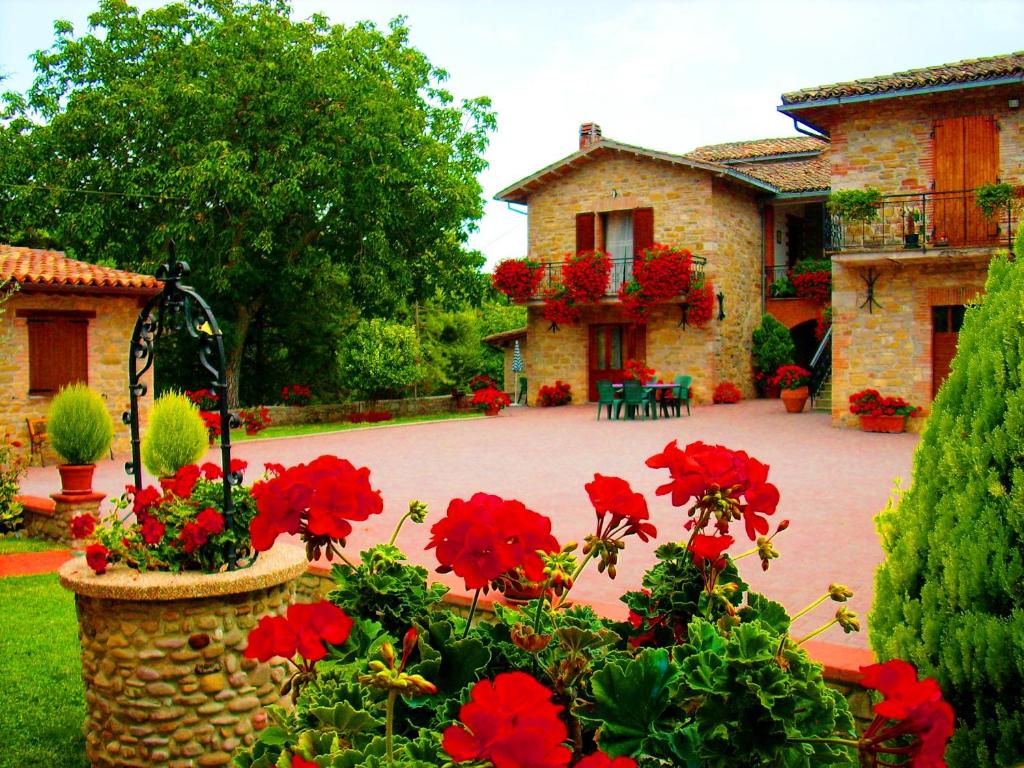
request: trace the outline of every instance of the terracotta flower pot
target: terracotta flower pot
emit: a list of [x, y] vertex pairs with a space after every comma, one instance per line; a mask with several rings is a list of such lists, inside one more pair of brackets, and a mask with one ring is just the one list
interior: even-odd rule
[[801, 413], [809, 396], [809, 391], [807, 386], [803, 386], [795, 389], [786, 389], [781, 391], [780, 396], [788, 413]]
[[87, 495], [92, 493], [92, 482], [96, 464], [74, 465], [61, 463], [58, 467], [62, 485], [62, 493], [67, 496]]
[[901, 433], [905, 431], [907, 418], [905, 415], [878, 415], [876, 416], [860, 415], [860, 426], [862, 431], [885, 433]]
[[497, 416], [500, 412], [500, 408], [496, 406], [486, 408], [484, 412], [486, 416]]

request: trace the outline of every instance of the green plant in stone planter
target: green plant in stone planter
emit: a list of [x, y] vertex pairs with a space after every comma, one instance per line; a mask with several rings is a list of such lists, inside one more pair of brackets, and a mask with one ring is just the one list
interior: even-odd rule
[[878, 190], [871, 188], [863, 190], [836, 190], [831, 193], [827, 203], [827, 207], [830, 213], [841, 216], [846, 220], [868, 223], [878, 216], [878, 206], [881, 201], [881, 194]]
[[[75, 383], [61, 389], [52, 401], [48, 415], [48, 433], [51, 446], [63, 460], [60, 470], [64, 491], [89, 492], [91, 487], [94, 462], [109, 451], [113, 438], [113, 423], [102, 397], [84, 383]], [[76, 472], [67, 467], [83, 468]]]
[[173, 477], [181, 467], [195, 463], [204, 455], [208, 446], [208, 431], [197, 407], [183, 394], [172, 392], [159, 397], [154, 404], [147, 429], [142, 441], [142, 460], [148, 471], [158, 477]]
[[987, 219], [992, 219], [997, 211], [1006, 209], [1012, 200], [1014, 193], [1013, 185], [1005, 183], [991, 183], [979, 186], [975, 191], [975, 202]]

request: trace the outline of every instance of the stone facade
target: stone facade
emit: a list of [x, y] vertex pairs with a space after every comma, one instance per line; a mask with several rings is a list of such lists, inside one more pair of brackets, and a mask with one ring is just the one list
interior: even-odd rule
[[79, 557], [61, 568], [61, 584], [76, 592], [87, 713], [85, 727], [87, 757], [94, 768], [228, 766], [235, 748], [255, 742], [256, 731], [268, 725], [264, 707], [280, 700], [279, 690], [288, 669], [285, 660], [263, 663], [243, 657], [248, 633], [263, 615], [282, 615], [295, 595], [295, 580], [306, 568], [301, 549], [287, 546], [263, 554], [250, 569], [222, 574], [136, 574], [120, 566], [101, 576], [93, 575]]
[[[0, 356], [0, 429], [27, 447], [29, 443], [26, 418], [45, 418], [52, 397], [29, 394], [29, 348], [27, 318], [17, 316], [20, 310], [67, 311], [95, 312], [88, 322], [88, 384], [104, 398], [114, 424], [113, 452], [118, 456], [130, 456], [130, 428], [122, 422], [122, 415], [129, 407], [127, 362], [131, 336], [140, 307], [139, 298], [131, 296], [76, 295], [22, 291], [16, 293], [4, 304], [0, 319], [0, 339], [3, 351]], [[145, 424], [152, 401], [152, 368], [147, 374], [146, 381], [149, 394], [140, 400], [140, 413]], [[46, 463], [53, 463], [58, 459], [48, 447], [46, 454]]]

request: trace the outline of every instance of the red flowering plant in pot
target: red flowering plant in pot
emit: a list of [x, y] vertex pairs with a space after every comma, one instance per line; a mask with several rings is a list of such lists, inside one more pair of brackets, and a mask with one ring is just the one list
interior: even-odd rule
[[511, 259], [500, 262], [497, 266], [492, 276], [492, 284], [495, 289], [509, 297], [514, 303], [524, 303], [536, 295], [538, 289], [543, 276], [543, 270], [541, 264], [530, 259]]
[[732, 404], [738, 402], [742, 399], [742, 394], [736, 385], [729, 381], [725, 381], [717, 385], [713, 393], [712, 400], [714, 404]]
[[781, 398], [788, 413], [801, 413], [809, 396], [808, 386], [811, 379], [811, 372], [799, 366], [793, 365], [783, 365], [778, 368], [772, 383], [779, 388]]
[[283, 386], [281, 393], [282, 402], [287, 405], [302, 407], [308, 405], [312, 400], [312, 392], [310, 388], [306, 386], [297, 384]]
[[860, 424], [862, 431], [891, 433], [899, 433], [905, 431], [907, 418], [919, 415], [922, 411], [920, 407], [912, 405], [900, 397], [884, 396], [876, 389], [867, 388], [849, 396], [849, 409], [851, 413], [860, 417]]
[[538, 391], [538, 401], [541, 407], [555, 407], [569, 404], [572, 400], [571, 384], [557, 380], [553, 385], [542, 385]]
[[269, 409], [264, 406], [257, 406], [250, 409], [244, 409], [240, 411], [238, 415], [242, 425], [247, 435], [255, 435], [262, 431], [269, 426], [272, 420], [269, 413]]
[[562, 266], [561, 281], [569, 298], [576, 304], [584, 304], [597, 302], [606, 295], [612, 264], [609, 254], [603, 251], [582, 251], [567, 257]]
[[482, 411], [489, 416], [496, 416], [500, 411], [511, 404], [511, 398], [504, 392], [492, 387], [488, 387], [475, 391], [471, 402], [473, 406]]
[[564, 285], [558, 284], [547, 288], [544, 292], [544, 307], [543, 314], [545, 319], [550, 323], [549, 331], [557, 331], [561, 325], [572, 325], [579, 321], [582, 313], [580, 306], [569, 292]]

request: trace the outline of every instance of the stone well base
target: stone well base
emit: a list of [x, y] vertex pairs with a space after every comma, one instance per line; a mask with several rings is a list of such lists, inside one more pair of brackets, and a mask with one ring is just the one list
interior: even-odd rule
[[94, 768], [229, 766], [232, 749], [255, 741], [254, 731], [266, 726], [265, 706], [278, 701], [286, 663], [261, 663], [242, 657], [249, 632], [263, 615], [283, 614], [294, 595], [295, 581], [306, 567], [303, 550], [283, 545], [261, 555], [252, 568], [221, 574], [139, 573], [118, 565], [99, 577], [80, 558], [69, 562], [59, 572], [62, 584], [76, 593], [87, 713], [85, 727], [87, 757]]

